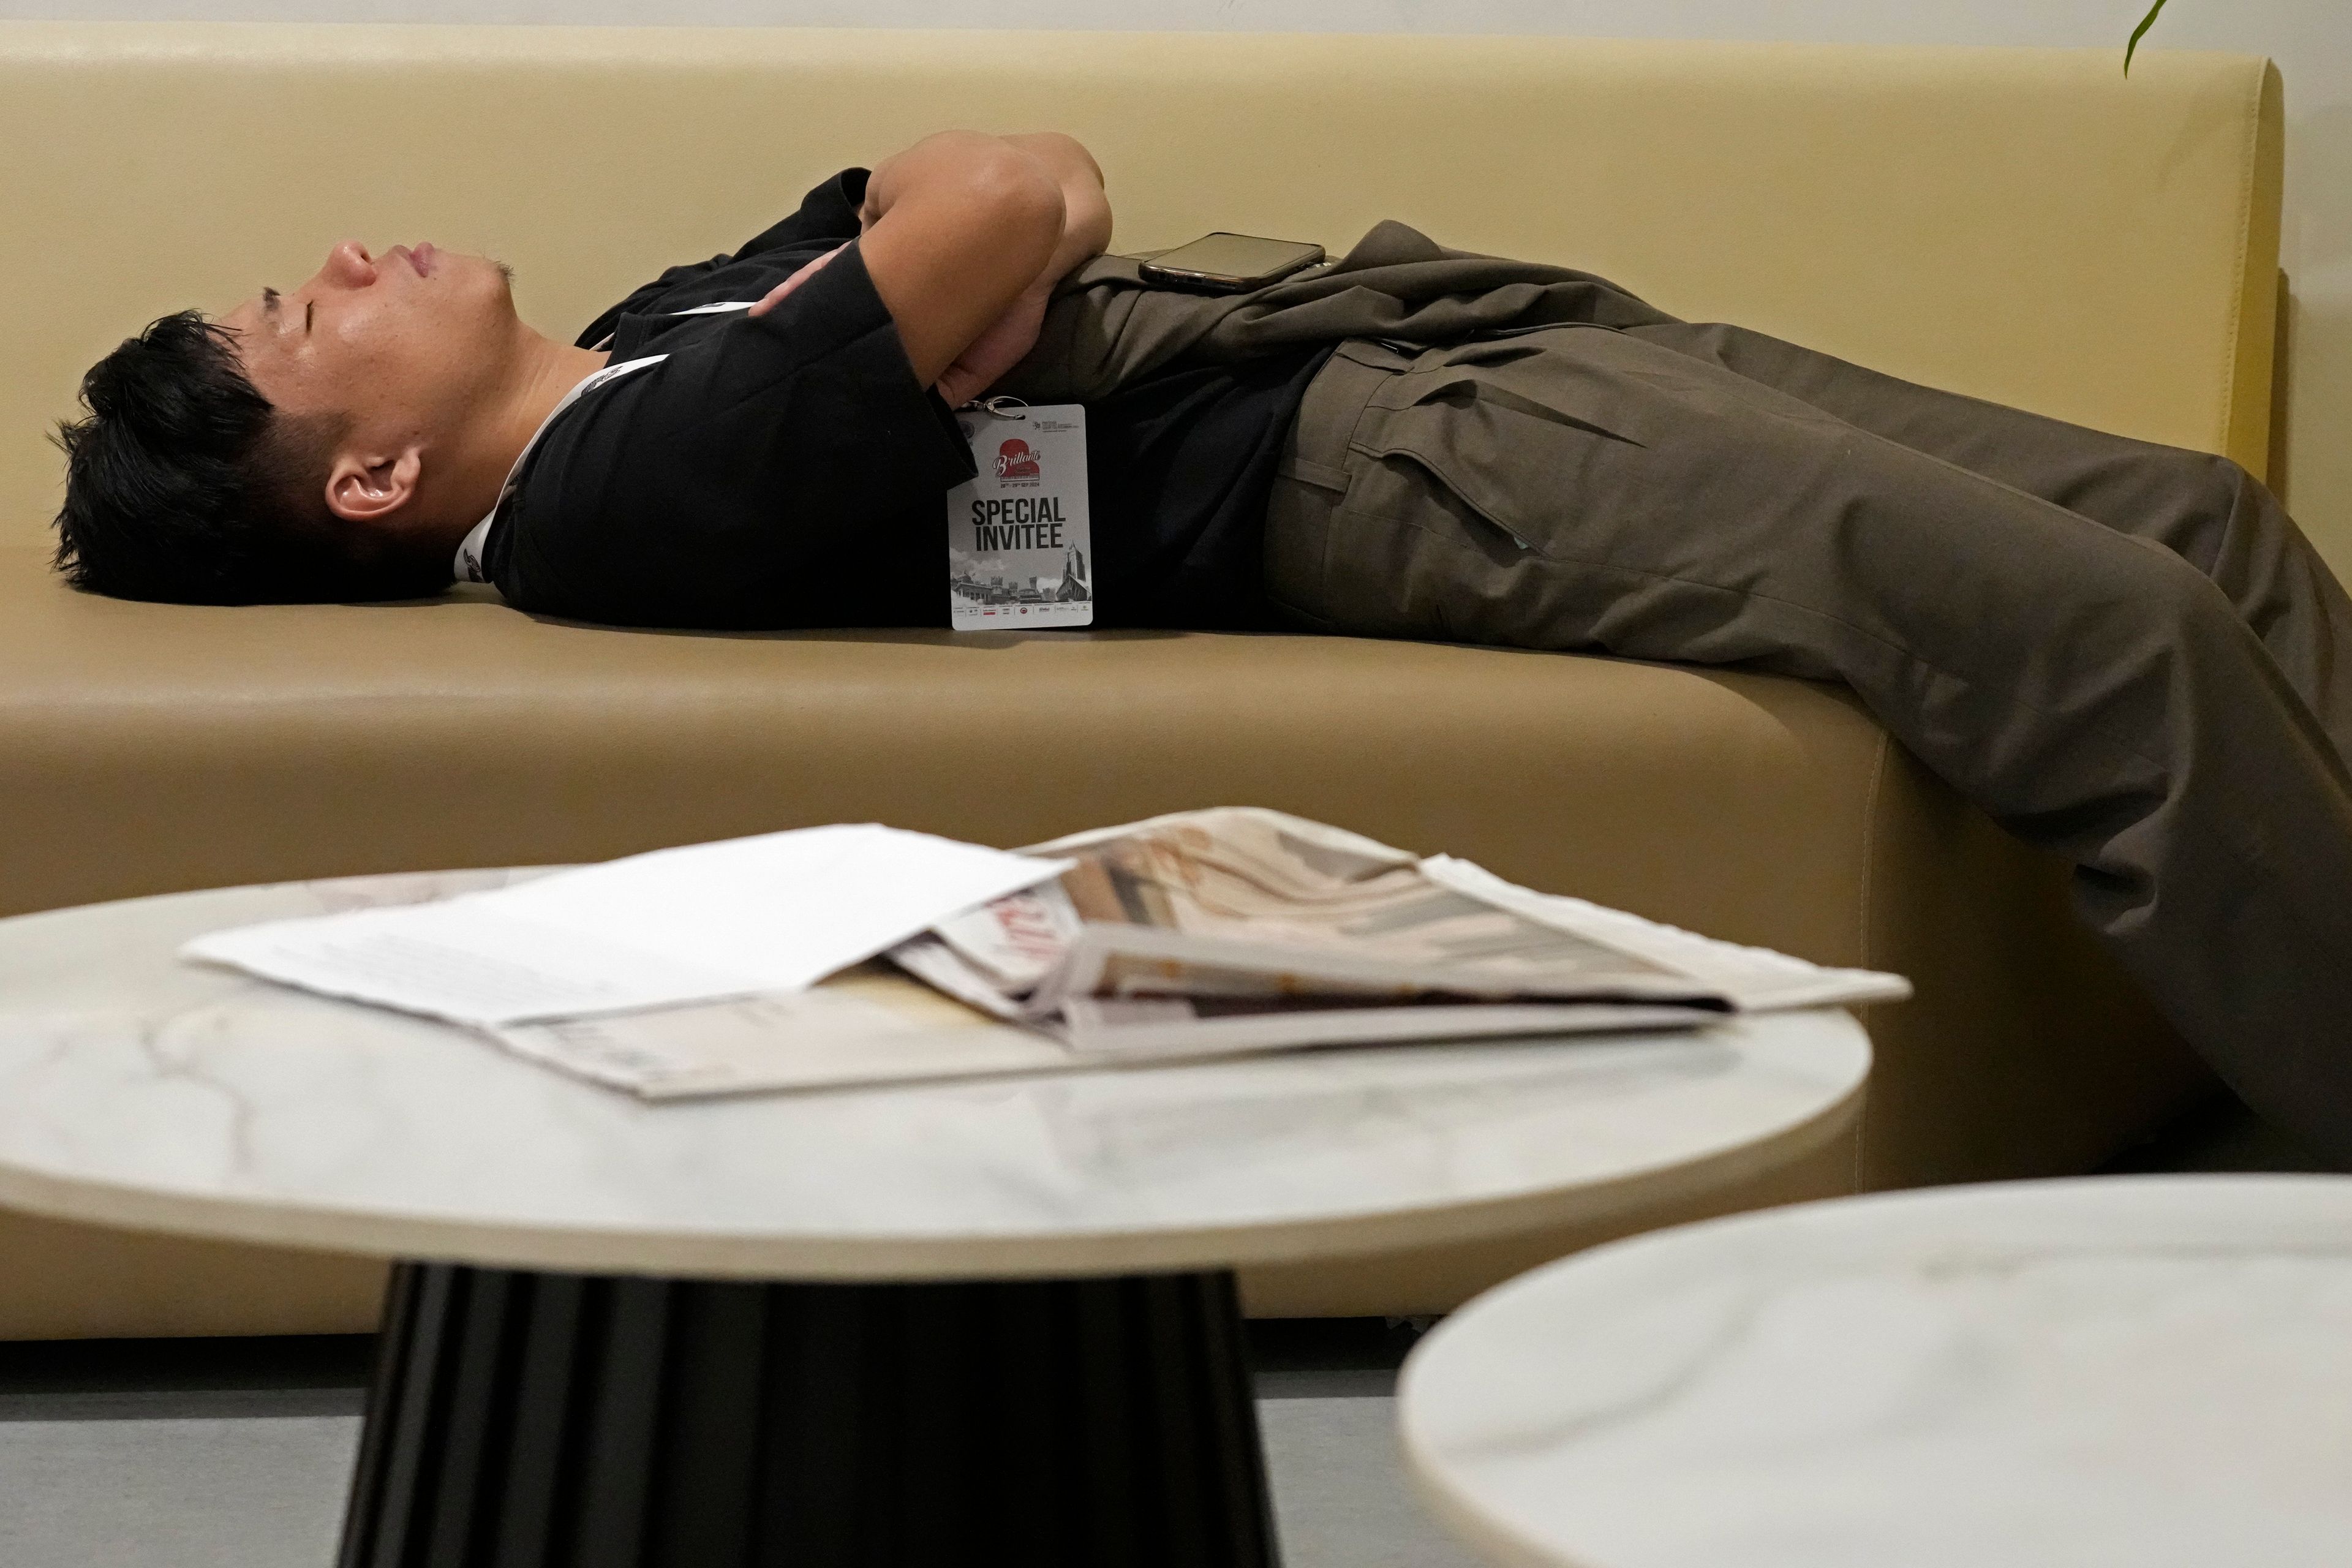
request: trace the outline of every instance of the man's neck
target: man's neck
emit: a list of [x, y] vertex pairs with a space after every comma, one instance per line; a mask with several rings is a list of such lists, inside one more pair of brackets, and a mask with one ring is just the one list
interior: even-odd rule
[[509, 472], [537, 431], [578, 383], [605, 366], [610, 356], [605, 352], [580, 349], [545, 337], [518, 323], [520, 335], [509, 358], [513, 369], [499, 395], [490, 400], [479, 421], [480, 440], [469, 443], [465, 472], [454, 490], [468, 498], [467, 504], [445, 524], [450, 550], [495, 506]]
[[500, 485], [530, 440], [562, 400], [585, 378], [606, 366], [610, 356], [606, 351], [583, 349], [562, 343], [526, 329], [526, 337], [522, 342], [511, 391], [493, 426], [496, 437], [489, 449], [504, 458], [497, 480]]

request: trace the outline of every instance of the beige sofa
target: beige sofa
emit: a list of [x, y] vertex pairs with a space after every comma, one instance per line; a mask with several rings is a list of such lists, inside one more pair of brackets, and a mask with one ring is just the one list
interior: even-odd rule
[[[1344, 242], [1390, 215], [1458, 246], [1592, 268], [1687, 317], [1737, 320], [1907, 375], [2263, 467], [2268, 444], [2280, 161], [2278, 77], [2259, 59], [2155, 54], [2123, 79], [2114, 53], [1892, 50], [1402, 37], [52, 26], [0, 26], [0, 913], [196, 886], [403, 868], [572, 860], [721, 834], [869, 816], [1006, 845], [1186, 805], [1258, 801], [1734, 939], [1911, 974], [1918, 998], [1867, 1018], [1881, 1056], [1867, 1114], [1847, 1145], [1724, 1206], [1890, 1185], [2084, 1169], [2150, 1128], [2207, 1081], [2067, 917], [2059, 868], [2017, 847], [1924, 773], [1839, 690], [1768, 677], [1438, 646], [1234, 635], [661, 635], [541, 623], [475, 596], [385, 607], [193, 609], [78, 598], [44, 571], [59, 470], [41, 427], [68, 411], [80, 368], [150, 316], [301, 278], [343, 233], [488, 250], [517, 264], [525, 314], [567, 331], [667, 261], [730, 247], [825, 174], [946, 124], [1069, 128], [1099, 152], [1130, 248], [1224, 227]], [[373, 1321], [375, 1266], [0, 1217], [0, 1337], [341, 1331]], [[1254, 1276], [1252, 1306], [1266, 1312], [1428, 1311], [1593, 1235], [1556, 1235]]]

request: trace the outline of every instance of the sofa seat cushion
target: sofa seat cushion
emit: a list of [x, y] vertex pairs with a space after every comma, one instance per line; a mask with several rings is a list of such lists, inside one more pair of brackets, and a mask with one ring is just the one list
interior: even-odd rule
[[1515, 879], [1619, 904], [1737, 940], [1773, 942], [1828, 962], [1862, 958], [1856, 900], [1881, 731], [1840, 691], [1790, 681], [1577, 657], [1307, 636], [893, 632], [740, 636], [623, 631], [541, 621], [478, 596], [381, 606], [185, 606], [123, 603], [71, 593], [21, 551], [0, 572], [0, 758], [12, 819], [0, 897], [7, 912], [194, 886], [374, 870], [594, 859], [666, 844], [827, 821], [873, 819], [1006, 846], [1189, 805], [1271, 805], [1421, 849], [1457, 852]]

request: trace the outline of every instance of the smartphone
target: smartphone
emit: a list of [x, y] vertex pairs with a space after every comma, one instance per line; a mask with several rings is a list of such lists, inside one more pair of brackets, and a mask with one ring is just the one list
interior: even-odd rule
[[1326, 254], [1320, 245], [1216, 232], [1139, 264], [1139, 272], [1144, 282], [1216, 294], [1246, 291], [1275, 281], [1321, 261]]

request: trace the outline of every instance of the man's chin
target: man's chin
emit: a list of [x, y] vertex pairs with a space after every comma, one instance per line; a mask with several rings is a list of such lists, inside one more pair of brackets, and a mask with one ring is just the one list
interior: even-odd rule
[[510, 317], [516, 314], [514, 289], [515, 268], [503, 261], [486, 256], [468, 256], [464, 258], [462, 276], [453, 267], [451, 281], [460, 285], [456, 295], [472, 300], [471, 309]]
[[514, 293], [515, 269], [511, 265], [493, 258], [483, 258], [495, 281], [492, 285], [502, 314], [509, 318], [520, 319]]

